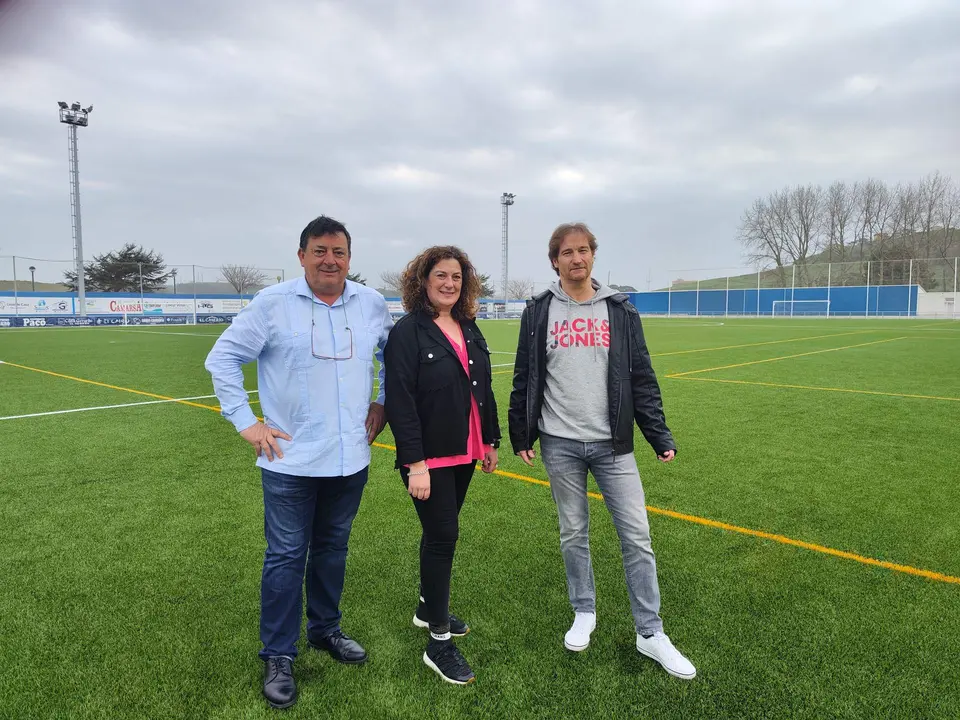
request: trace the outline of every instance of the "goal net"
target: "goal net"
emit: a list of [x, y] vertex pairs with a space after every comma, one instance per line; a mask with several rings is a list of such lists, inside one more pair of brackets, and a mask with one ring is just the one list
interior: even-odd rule
[[829, 316], [830, 312], [830, 300], [779, 300], [773, 302], [773, 317], [816, 316]]

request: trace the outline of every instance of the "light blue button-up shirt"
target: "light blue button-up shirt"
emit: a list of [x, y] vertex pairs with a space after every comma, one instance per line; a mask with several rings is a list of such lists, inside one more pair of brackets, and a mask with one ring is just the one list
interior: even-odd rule
[[382, 405], [385, 391], [383, 352], [393, 322], [383, 297], [374, 290], [347, 280], [344, 293], [331, 306], [317, 299], [303, 277], [262, 289], [218, 339], [205, 361], [224, 415], [240, 432], [258, 422], [243, 386], [242, 364], [256, 360], [260, 403], [266, 424], [290, 434], [292, 441], [276, 439], [285, 457], [269, 460], [261, 453], [256, 465], [281, 473], [301, 476], [330, 477], [351, 475], [365, 468], [371, 460], [365, 424], [373, 393], [374, 354], [380, 363], [376, 401]]

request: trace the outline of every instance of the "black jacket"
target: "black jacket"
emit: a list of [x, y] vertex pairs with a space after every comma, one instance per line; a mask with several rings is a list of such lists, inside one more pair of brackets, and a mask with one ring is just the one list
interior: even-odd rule
[[453, 347], [428, 313], [410, 313], [398, 320], [390, 334], [384, 351], [386, 416], [396, 442], [396, 467], [432, 458], [466, 454], [472, 395], [477, 400], [484, 443], [498, 446], [501, 435], [496, 404], [492, 389], [492, 373], [489, 348], [475, 321], [462, 321], [461, 325], [470, 364], [470, 376], [466, 374]]
[[[610, 423], [615, 455], [633, 452], [633, 421], [637, 423], [647, 441], [659, 455], [677, 447], [665, 420], [660, 391], [645, 342], [639, 314], [626, 295], [618, 294], [606, 299], [610, 325], [610, 341], [608, 371], [608, 388]], [[521, 319], [513, 385], [508, 416], [510, 437], [514, 453], [532, 449], [539, 435], [538, 427], [546, 380], [546, 348], [549, 305], [553, 294], [548, 290], [528, 300]]]

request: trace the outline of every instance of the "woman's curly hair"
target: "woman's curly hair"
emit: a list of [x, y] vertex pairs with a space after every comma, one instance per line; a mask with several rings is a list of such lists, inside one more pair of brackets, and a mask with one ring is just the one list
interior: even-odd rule
[[462, 283], [460, 296], [451, 311], [451, 316], [457, 321], [475, 319], [478, 309], [478, 301], [481, 294], [481, 285], [475, 269], [465, 252], [455, 246], [435, 246], [426, 249], [408, 263], [402, 275], [402, 299], [404, 309], [409, 313], [423, 311], [435, 317], [439, 314], [429, 301], [426, 288], [429, 275], [438, 262], [448, 259], [456, 260], [460, 265], [462, 276]]

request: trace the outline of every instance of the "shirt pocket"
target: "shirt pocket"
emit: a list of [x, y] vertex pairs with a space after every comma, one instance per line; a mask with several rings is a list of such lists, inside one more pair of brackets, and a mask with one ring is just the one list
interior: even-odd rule
[[369, 363], [373, 363], [375, 353], [379, 339], [378, 333], [370, 329], [362, 328], [355, 333], [355, 349], [357, 357], [362, 360]]
[[280, 339], [279, 348], [285, 367], [290, 370], [297, 370], [309, 368], [317, 362], [312, 353], [310, 332], [288, 332]]
[[419, 355], [418, 386], [422, 391], [436, 391], [445, 389], [452, 385], [456, 378], [456, 366], [460, 361], [449, 352], [437, 345], [420, 348]]

